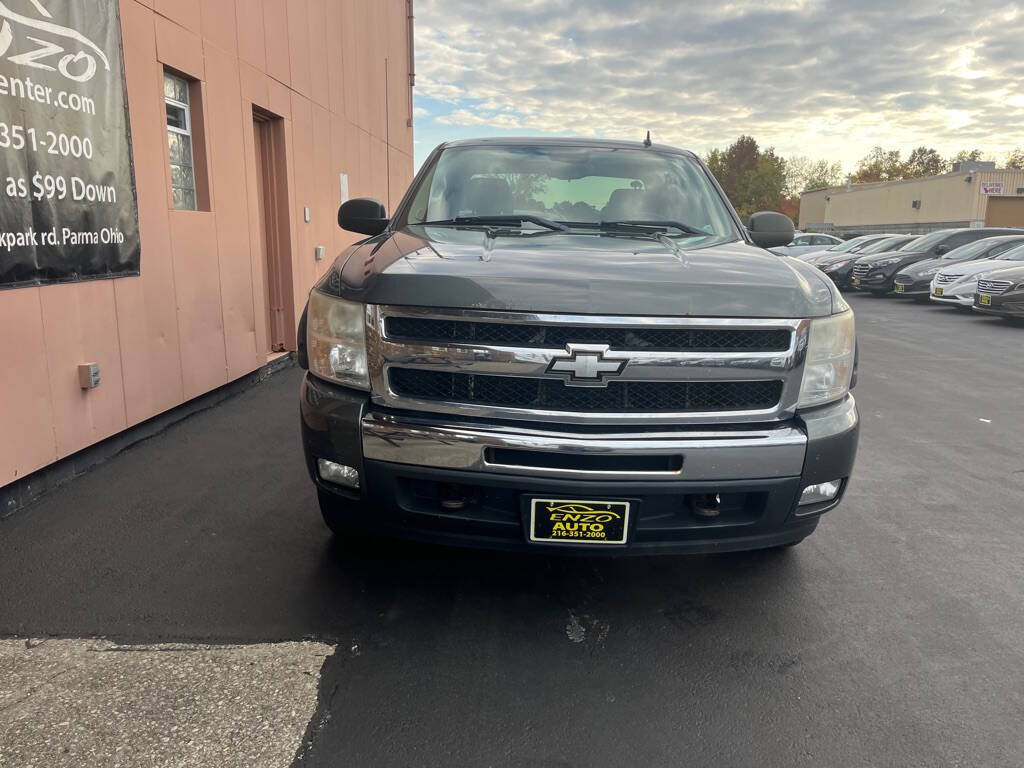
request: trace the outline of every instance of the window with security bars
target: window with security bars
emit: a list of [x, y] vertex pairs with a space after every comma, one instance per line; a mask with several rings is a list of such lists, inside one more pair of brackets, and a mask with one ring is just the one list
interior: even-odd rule
[[170, 162], [173, 208], [181, 210], [197, 210], [196, 178], [193, 145], [192, 120], [190, 104], [189, 83], [185, 78], [164, 71], [164, 90]]

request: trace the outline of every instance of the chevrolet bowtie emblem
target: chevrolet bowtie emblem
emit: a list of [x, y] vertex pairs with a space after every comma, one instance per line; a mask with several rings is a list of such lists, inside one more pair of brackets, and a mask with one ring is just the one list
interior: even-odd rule
[[572, 386], [607, 386], [607, 379], [620, 375], [630, 360], [626, 356], [609, 352], [609, 344], [587, 344], [567, 343], [565, 356], [560, 355], [553, 358], [547, 369], [548, 373], [563, 378], [566, 384]]

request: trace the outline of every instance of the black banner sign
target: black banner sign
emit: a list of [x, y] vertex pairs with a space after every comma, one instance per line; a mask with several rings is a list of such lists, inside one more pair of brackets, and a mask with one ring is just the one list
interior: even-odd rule
[[139, 274], [140, 252], [138, 217], [122, 59], [118, 0], [0, 0], [0, 288]]

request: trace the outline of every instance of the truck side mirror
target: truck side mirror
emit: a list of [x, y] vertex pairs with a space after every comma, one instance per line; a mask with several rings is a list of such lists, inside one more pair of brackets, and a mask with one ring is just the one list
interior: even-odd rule
[[763, 248], [782, 246], [789, 244], [794, 239], [794, 227], [791, 219], [782, 213], [770, 211], [761, 211], [751, 215], [747, 228], [749, 234], [754, 243]]
[[372, 236], [379, 234], [388, 226], [387, 210], [381, 202], [372, 198], [354, 198], [345, 202], [339, 207], [338, 216], [338, 224], [342, 229]]

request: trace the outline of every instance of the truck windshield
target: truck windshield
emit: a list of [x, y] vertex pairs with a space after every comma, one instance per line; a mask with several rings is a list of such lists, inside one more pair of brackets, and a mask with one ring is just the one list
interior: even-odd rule
[[[646, 149], [598, 147], [526, 145], [453, 147], [442, 151], [415, 191], [404, 222], [413, 225], [435, 222], [454, 224], [491, 220], [515, 220], [516, 215], [578, 227], [583, 231], [599, 231], [599, 225], [641, 223], [665, 226], [672, 238], [702, 239], [706, 244], [739, 238], [726, 204], [702, 168], [689, 156]], [[524, 229], [542, 226], [524, 217], [519, 223]]]

